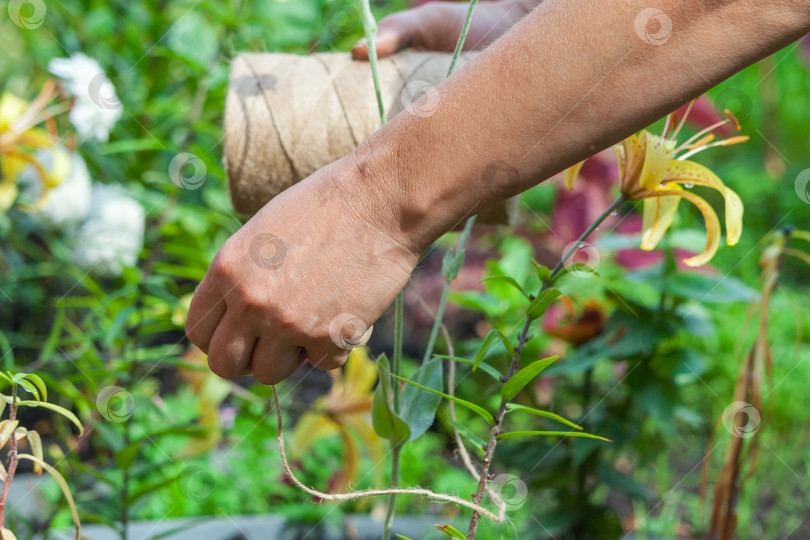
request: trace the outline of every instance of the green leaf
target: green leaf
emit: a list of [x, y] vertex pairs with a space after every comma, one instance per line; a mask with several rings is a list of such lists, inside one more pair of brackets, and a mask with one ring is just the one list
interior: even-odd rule
[[469, 409], [483, 418], [491, 425], [495, 425], [494, 419], [490, 413], [483, 408], [470, 402], [448, 394], [434, 390], [414, 382], [408, 379], [392, 374], [391, 376], [408, 384], [418, 387], [445, 398], [453, 401], [457, 404]]
[[547, 367], [557, 360], [560, 356], [554, 356], [538, 360], [527, 366], [521, 369], [504, 384], [501, 389], [500, 394], [503, 399], [508, 401], [513, 398], [530, 382]]
[[551, 283], [552, 279], [551, 274], [551, 270], [532, 259], [532, 264], [538, 277], [543, 284], [547, 284]]
[[128, 154], [141, 151], [155, 151], [163, 149], [160, 142], [152, 138], [143, 138], [141, 139], [129, 139], [111, 142], [102, 146], [101, 153], [105, 155], [124, 153]]
[[34, 396], [37, 401], [41, 401], [39, 391], [35, 385], [29, 381], [23, 378], [18, 380], [18, 384], [23, 387], [23, 388]]
[[466, 536], [459, 531], [451, 525], [440, 525], [436, 524], [436, 528], [440, 531], [444, 532], [447, 536], [453, 538], [461, 540], [466, 540]]
[[411, 540], [411, 539], [403, 535], [399, 534], [395, 534], [395, 536], [401, 540]]
[[129, 505], [146, 495], [159, 490], [172, 484], [184, 476], [185, 472], [181, 472], [181, 473], [162, 479], [150, 485], [145, 486], [131, 493], [125, 500], [125, 504]]
[[492, 345], [498, 338], [502, 342], [507, 351], [511, 355], [515, 355], [516, 351], [508, 338], [499, 330], [493, 328], [485, 338], [480, 346], [473, 364], [473, 371], [475, 371], [484, 358], [488, 353], [492, 347]]
[[[479, 368], [499, 383], [502, 376], [502, 373], [494, 367], [484, 362], [480, 362], [478, 365]], [[461, 357], [444, 355], [437, 355], [435, 357], [451, 361], [462, 363], [466, 365], [473, 366], [475, 362], [472, 360]]]
[[372, 424], [375, 431], [381, 438], [388, 439], [393, 447], [399, 447], [410, 439], [410, 429], [403, 419], [395, 414], [391, 407], [389, 399], [390, 393], [390, 367], [387, 358], [383, 353], [377, 360], [377, 366], [379, 378], [379, 382], [374, 392], [372, 400]]
[[34, 373], [29, 373], [24, 377], [29, 381], [35, 385], [38, 391], [39, 395], [39, 399], [42, 401], [47, 401], [47, 388], [45, 383], [40, 376]]
[[534, 300], [530, 304], [527, 310], [527, 317], [533, 320], [542, 316], [549, 307], [553, 301], [557, 299], [562, 293], [556, 288], [549, 288], [540, 292]]
[[482, 451], [486, 443], [484, 440], [479, 437], [474, 433], [466, 426], [457, 422], [449, 421], [448, 423], [457, 430], [462, 437], [467, 440], [476, 447]]
[[569, 420], [568, 420], [561, 416], [554, 413], [549, 412], [518, 404], [510, 404], [505, 412], [523, 411], [535, 415], [551, 419], [578, 430], [582, 430], [582, 427]]
[[43, 407], [54, 411], [65, 417], [76, 425], [80, 431], [80, 436], [84, 434], [84, 429], [82, 424], [74, 413], [60, 406], [46, 402], [22, 400], [17, 402], [17, 406]]
[[482, 279], [481, 282], [486, 282], [490, 281], [501, 282], [505, 283], [513, 287], [523, 294], [528, 299], [528, 295], [520, 284], [514, 279], [508, 276], [502, 275], [492, 275], [494, 276], [489, 276]]
[[596, 276], [600, 276], [595, 267], [591, 267], [584, 263], [574, 263], [563, 267], [559, 270], [557, 274], [552, 277], [551, 284], [553, 285], [560, 281], [565, 276], [572, 272], [582, 272], [591, 274]]
[[[401, 407], [400, 412], [410, 431], [409, 441], [413, 441], [422, 435], [433, 424], [437, 408], [441, 402], [441, 397], [413, 386], [406, 386], [403, 390], [401, 396]], [[425, 362], [410, 378], [435, 390], [441, 389], [443, 385], [443, 362], [437, 358], [433, 358]]]
[[129, 469], [141, 450], [143, 443], [139, 442], [130, 445], [115, 454], [115, 460], [119, 469], [126, 471]]
[[595, 439], [608, 442], [612, 442], [612, 441], [603, 437], [577, 431], [516, 431], [512, 432], [507, 432], [499, 434], [496, 438], [502, 440], [515, 437], [528, 436], [563, 436]]

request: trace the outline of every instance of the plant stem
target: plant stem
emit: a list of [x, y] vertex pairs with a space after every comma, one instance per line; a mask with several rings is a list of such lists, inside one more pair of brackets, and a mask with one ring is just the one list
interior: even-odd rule
[[377, 28], [376, 22], [370, 8], [369, 0], [361, 0], [362, 20], [367, 44], [370, 67], [372, 72], [379, 114], [382, 126], [386, 120], [378, 73], [378, 61], [375, 42], [375, 36]]
[[[403, 293], [399, 293], [395, 301], [395, 320], [394, 347], [392, 363], [392, 372], [400, 376], [403, 344], [403, 331], [404, 309]], [[382, 538], [386, 540], [390, 539], [395, 509], [397, 494], [391, 493], [388, 500]], [[392, 446], [391, 474], [389, 484], [392, 489], [398, 486], [401, 445]], [[400, 381], [392, 378], [393, 392], [393, 412], [398, 415], [400, 411]]]
[[474, 8], [477, 3], [477, 0], [470, 0], [468, 9], [463, 27], [456, 45], [447, 76], [449, 77], [452, 73], [465, 41], [469, 28]]
[[[17, 442], [15, 430], [12, 430], [10, 437], [10, 447], [8, 455], [8, 468], [6, 480], [3, 485], [2, 494], [0, 497], [0, 527], [5, 527], [5, 510], [6, 502], [12, 480], [16, 471], [18, 462], [17, 451]], [[16, 385], [12, 385], [12, 400], [9, 417], [10, 422], [16, 421], [17, 411], [17, 398]]]
[[[509, 402], [509, 400], [502, 399], [500, 404], [485, 452], [477, 490], [473, 498], [475, 504], [480, 506], [489, 477], [489, 472], [497, 441], [497, 437], [501, 432], [501, 428]], [[551, 282], [558, 275], [565, 265], [567, 259], [596, 229], [600, 224], [626, 200], [626, 196], [621, 194], [583, 233], [573, 245], [564, 253], [560, 261], [551, 272]], [[520, 357], [529, 337], [529, 331], [533, 321], [527, 317], [518, 338], [518, 344], [515, 348], [515, 353], [512, 357], [509, 371], [503, 382], [505, 382], [512, 378], [518, 370]], [[479, 513], [474, 511], [472, 515], [469, 530], [467, 536], [467, 540], [473, 540], [480, 517]], [[549, 287], [549, 283], [543, 283], [540, 293]]]
[[[453, 276], [445, 276], [445, 283], [442, 292], [425, 352], [423, 358], [423, 363], [428, 361], [431, 357], [433, 353], [435, 345], [443, 320], [444, 313]], [[460, 236], [455, 251], [455, 256], [458, 257], [471, 233], [472, 228], [476, 219], [476, 215], [467, 220]]]
[[[391, 539], [391, 531], [393, 523], [393, 519], [395, 514], [395, 506], [397, 495], [396, 493], [390, 493], [387, 505], [386, 517], [384, 524], [382, 539], [387, 540]], [[398, 445], [392, 448], [392, 454], [391, 475], [389, 485], [392, 489], [398, 487], [399, 478], [400, 458], [401, 446]], [[396, 381], [397, 385], [400, 382]]]

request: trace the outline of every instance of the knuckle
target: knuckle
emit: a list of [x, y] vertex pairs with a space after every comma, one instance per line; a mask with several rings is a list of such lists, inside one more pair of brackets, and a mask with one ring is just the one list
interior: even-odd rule
[[340, 368], [344, 365], [348, 357], [348, 351], [329, 353], [313, 354], [307, 351], [307, 357], [310, 363], [311, 364], [318, 369], [326, 371]]
[[210, 355], [208, 358], [208, 365], [210, 370], [216, 375], [222, 378], [227, 379], [234, 377], [227, 368], [227, 363], [223, 362], [219, 359], [213, 359]]

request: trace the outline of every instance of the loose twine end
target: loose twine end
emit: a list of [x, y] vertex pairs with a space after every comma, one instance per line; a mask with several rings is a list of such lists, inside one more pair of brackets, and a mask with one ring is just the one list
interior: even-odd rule
[[346, 493], [329, 493], [320, 491], [307, 486], [296, 477], [291, 468], [287, 458], [283, 433], [283, 422], [276, 387], [272, 386], [273, 397], [277, 422], [277, 438], [281, 459], [285, 473], [293, 484], [308, 494], [318, 497], [323, 500], [336, 501], [344, 501], [364, 498], [384, 496], [394, 494], [413, 495], [422, 496], [437, 501], [449, 502], [472, 510], [496, 523], [502, 523], [505, 519], [506, 505], [499, 505], [499, 510], [497, 514], [477, 504], [449, 494], [438, 493], [422, 488], [398, 488], [365, 490]]

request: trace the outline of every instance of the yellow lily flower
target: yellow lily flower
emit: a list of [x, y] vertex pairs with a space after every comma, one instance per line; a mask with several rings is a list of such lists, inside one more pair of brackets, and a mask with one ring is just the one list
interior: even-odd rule
[[[668, 116], [662, 137], [645, 130], [631, 136], [613, 147], [619, 165], [619, 190], [630, 200], [643, 200], [642, 250], [654, 250], [674, 219], [681, 199], [685, 199], [695, 205], [704, 217], [707, 233], [707, 241], [702, 253], [684, 260], [688, 266], [699, 266], [707, 263], [715, 254], [719, 246], [721, 231], [720, 222], [714, 209], [702, 198], [689, 190], [692, 186], [697, 185], [713, 188], [723, 195], [725, 201], [726, 243], [734, 246], [739, 240], [742, 230], [743, 203], [735, 191], [729, 188], [707, 167], [686, 159], [700, 151], [717, 146], [725, 146], [747, 141], [748, 136], [736, 136], [713, 142], [714, 136], [711, 132], [722, 125], [732, 123], [739, 131], [739, 124], [730, 112], [726, 111], [727, 119], [701, 131], [679, 145], [676, 139], [688, 114], [688, 110], [679, 122], [674, 113]], [[579, 163], [563, 172], [564, 185], [570, 190], [583, 163]]]
[[[69, 174], [69, 156], [55, 154], [49, 172], [35, 158], [35, 150], [52, 147], [56, 138], [56, 127], [53, 117], [69, 109], [70, 103], [63, 103], [47, 107], [57, 95], [56, 83], [52, 80], [47, 82], [40, 94], [30, 104], [10, 93], [6, 93], [0, 96], [0, 211], [5, 211], [15, 202], [18, 193], [17, 176], [29, 165], [35, 169], [40, 177], [43, 188], [39, 202], [43, 202], [49, 190], [59, 184]], [[44, 122], [48, 129], [35, 127]]]

